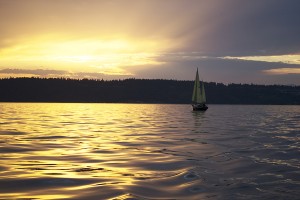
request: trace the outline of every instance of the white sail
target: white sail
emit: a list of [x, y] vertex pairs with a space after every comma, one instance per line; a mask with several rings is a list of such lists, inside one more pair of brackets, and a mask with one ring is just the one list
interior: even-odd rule
[[194, 84], [194, 86], [192, 98], [193, 104], [192, 102], [193, 111], [206, 111], [208, 108], [206, 104], [206, 96], [205, 92], [204, 83], [202, 80], [200, 83], [199, 78], [198, 70], [197, 68], [196, 76]]
[[193, 94], [192, 97], [192, 101], [196, 103], [202, 103], [203, 98], [201, 93], [200, 86], [199, 77], [198, 70], [197, 68], [196, 76], [194, 84]]

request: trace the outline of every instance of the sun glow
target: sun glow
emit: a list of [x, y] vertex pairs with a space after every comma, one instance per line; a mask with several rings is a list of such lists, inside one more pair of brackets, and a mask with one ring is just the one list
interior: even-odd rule
[[22, 66], [23, 69], [31, 69], [35, 66], [39, 66], [39, 68], [63, 69], [71, 71], [89, 71], [100, 72], [106, 74], [123, 74], [127, 75], [131, 73], [126, 71], [126, 67], [130, 66], [151, 65], [161, 64], [162, 63], [156, 60], [162, 42], [146, 41], [136, 41], [128, 39], [72, 39], [38, 38], [40, 39], [28, 40], [17, 43], [1, 50], [0, 59], [0, 65], [5, 66]]

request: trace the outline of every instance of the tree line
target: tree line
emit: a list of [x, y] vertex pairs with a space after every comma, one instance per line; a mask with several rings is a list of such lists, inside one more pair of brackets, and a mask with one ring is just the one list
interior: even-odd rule
[[[170, 80], [154, 79], [136, 79], [114, 80], [97, 80], [83, 79], [79, 80], [75, 79], [57, 78], [6, 78], [0, 80], [0, 102], [66, 102], [121, 103], [175, 103], [182, 104], [191, 103], [191, 99], [193, 88], [193, 81]], [[268, 85], [242, 84], [230, 84], [226, 85], [221, 83], [209, 82], [205, 82], [206, 95], [208, 104], [273, 104], [300, 105], [300, 86]]]

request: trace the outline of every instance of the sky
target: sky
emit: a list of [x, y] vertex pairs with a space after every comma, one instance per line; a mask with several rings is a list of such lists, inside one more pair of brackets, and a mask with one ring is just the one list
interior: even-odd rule
[[201, 80], [210, 82], [268, 84], [300, 85], [300, 0], [294, 0], [120, 0], [0, 0], [0, 78], [9, 77], [64, 77], [68, 78], [113, 79], [138, 78], [159, 79], [193, 80], [198, 67]]

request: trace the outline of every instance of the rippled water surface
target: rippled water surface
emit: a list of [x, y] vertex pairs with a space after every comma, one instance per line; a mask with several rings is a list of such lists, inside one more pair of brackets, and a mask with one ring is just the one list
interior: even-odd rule
[[210, 105], [206, 112], [191, 112], [191, 105], [133, 104], [66, 104], [0, 103], [0, 199], [112, 199], [116, 200], [155, 199], [299, 199], [300, 193], [300, 106], [246, 106]]

